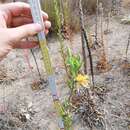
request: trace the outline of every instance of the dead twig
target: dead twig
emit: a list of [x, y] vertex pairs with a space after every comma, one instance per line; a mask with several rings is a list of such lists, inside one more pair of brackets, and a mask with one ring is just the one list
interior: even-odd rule
[[34, 60], [36, 65], [37, 71], [39, 75], [40, 80], [42, 81], [42, 77], [40, 73], [40, 69], [39, 69], [38, 65], [35, 54], [34, 53], [32, 48], [31, 50], [30, 50]]
[[82, 47], [82, 52], [84, 64], [84, 73], [87, 74], [87, 62], [86, 49], [85, 50], [86, 46], [86, 45], [84, 37], [84, 31], [83, 31], [85, 27], [83, 26], [85, 26], [84, 23], [83, 13], [82, 4], [82, 0], [79, 0], [79, 11], [80, 19], [81, 33]]
[[98, 39], [98, 25], [99, 11], [99, 0], [97, 0], [96, 3], [96, 11], [95, 24], [95, 33], [94, 37], [95, 39], [93, 47], [95, 50], [97, 45], [97, 47], [100, 47]]
[[129, 33], [128, 42], [126, 48], [126, 60], [128, 57], [128, 52], [130, 44], [130, 35]]
[[83, 56], [84, 62], [84, 71], [86, 75], [87, 73], [87, 61], [86, 50], [86, 46], [88, 51], [89, 57], [90, 66], [92, 78], [93, 88], [94, 86], [94, 78], [93, 63], [92, 56], [90, 47], [88, 41], [87, 34], [85, 28], [83, 14], [82, 4], [82, 0], [79, 0], [79, 11], [80, 17], [81, 31], [82, 45]]

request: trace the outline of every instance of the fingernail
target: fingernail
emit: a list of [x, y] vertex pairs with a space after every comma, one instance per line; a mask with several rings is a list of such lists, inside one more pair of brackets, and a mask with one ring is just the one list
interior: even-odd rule
[[47, 30], [45, 30], [45, 34], [48, 34], [50, 32]]
[[37, 32], [41, 32], [42, 30], [42, 26], [40, 24], [36, 23], [35, 26], [35, 31]]
[[45, 21], [45, 24], [46, 28], [50, 28], [51, 26], [51, 22], [49, 21]]
[[44, 19], [48, 19], [49, 18], [48, 14], [42, 11], [42, 16], [43, 14]]

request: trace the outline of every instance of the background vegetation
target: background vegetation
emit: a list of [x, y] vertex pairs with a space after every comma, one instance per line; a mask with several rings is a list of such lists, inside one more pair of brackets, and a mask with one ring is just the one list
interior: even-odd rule
[[[59, 3], [59, 9], [61, 13], [61, 17], [63, 24], [67, 25], [66, 26], [66, 30], [69, 31], [67, 30], [75, 31], [75, 32], [79, 30], [80, 27], [79, 22], [79, 15], [78, 4], [78, 0], [57, 0]], [[49, 14], [50, 19], [52, 23], [52, 29], [53, 27], [52, 31], [56, 32], [57, 30], [56, 19], [54, 11], [54, 6], [52, 0], [41, 0], [42, 5], [44, 10]], [[85, 0], [81, 1], [83, 2], [83, 10], [85, 15], [87, 16], [87, 14], [94, 14], [96, 11], [96, 4], [97, 0]], [[107, 10], [109, 8], [108, 5], [111, 6], [111, 0], [110, 1], [104, 0], [98, 0], [102, 2], [106, 9]]]
[[[69, 30], [76, 32], [78, 31], [80, 27], [79, 23], [79, 19], [78, 14], [79, 16], [78, 7], [78, 0], [57, 0], [59, 3], [59, 9], [61, 13], [61, 17], [62, 21], [63, 20], [64, 20], [64, 24], [67, 25], [66, 28], [67, 32], [68, 30], [71, 31]], [[42, 6], [45, 11], [49, 14], [50, 19], [52, 23], [52, 32], [57, 32], [56, 18], [54, 12], [54, 6], [52, 0], [41, 0]], [[93, 14], [96, 10], [96, 1], [98, 0], [84, 0], [82, 1], [83, 3], [83, 10], [85, 15], [89, 14]], [[106, 6], [111, 6], [111, 4], [110, 4], [112, 0], [99, 0], [99, 2], [101, 1], [105, 6], [106, 10], [108, 7]], [[14, 0], [1, 0], [1, 2], [11, 2]], [[26, 0], [15, 0], [17, 1], [21, 1], [26, 2]], [[62, 15], [63, 15], [65, 16], [62, 17]], [[62, 18], [65, 18], [63, 19]]]

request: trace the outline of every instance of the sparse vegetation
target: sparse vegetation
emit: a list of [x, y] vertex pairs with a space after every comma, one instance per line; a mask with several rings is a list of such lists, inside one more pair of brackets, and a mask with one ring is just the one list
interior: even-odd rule
[[[57, 130], [58, 128], [57, 118], [61, 117], [64, 126], [64, 130], [76, 130], [81, 128], [91, 130], [95, 129], [98, 130], [128, 130], [130, 125], [129, 112], [129, 103], [128, 99], [130, 82], [129, 78], [130, 74], [130, 62], [129, 58], [130, 54], [130, 34], [129, 30], [130, 24], [130, 20], [129, 15], [130, 11], [127, 7], [130, 2], [127, 0], [120, 1], [120, 0], [45, 0], [41, 0], [42, 8], [47, 12], [52, 23], [52, 27], [48, 36], [49, 41], [48, 44], [49, 51], [52, 58], [52, 63], [55, 70], [55, 76], [57, 84], [57, 95], [62, 99], [60, 104], [59, 99], [54, 101], [54, 106], [59, 115], [58, 116], [52, 106], [52, 102], [47, 88], [48, 84], [45, 75], [44, 70], [42, 71], [41, 63], [42, 57], [38, 47], [25, 55], [28, 63], [24, 62], [23, 54], [20, 52], [16, 52], [8, 56], [5, 60], [0, 63], [0, 116], [0, 130], [16, 130], [21, 129], [34, 130]], [[9, 111], [5, 112], [5, 108], [6, 104], [10, 104], [7, 109]], [[2, 110], [2, 104], [5, 105]], [[19, 97], [24, 98], [22, 101]]]

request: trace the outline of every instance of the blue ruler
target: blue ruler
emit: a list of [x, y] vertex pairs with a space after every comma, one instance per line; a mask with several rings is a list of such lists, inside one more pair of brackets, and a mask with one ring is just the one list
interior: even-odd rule
[[[48, 79], [49, 85], [53, 99], [55, 108], [56, 108], [58, 116], [60, 117], [59, 120], [60, 118], [59, 124], [60, 130], [64, 130], [64, 124], [62, 118], [61, 119], [60, 115], [62, 111], [62, 106], [57, 95], [56, 85], [54, 72], [52, 67], [50, 58], [48, 49], [47, 44], [46, 38], [44, 33], [43, 31], [38, 34], [38, 38], [42, 54], [43, 58], [44, 66], [46, 70], [47, 76], [48, 74]], [[44, 23], [43, 20], [41, 7], [40, 2], [39, 0], [28, 0], [31, 7], [31, 12], [33, 17], [33, 21], [34, 23], [38, 23], [45, 29]]]

